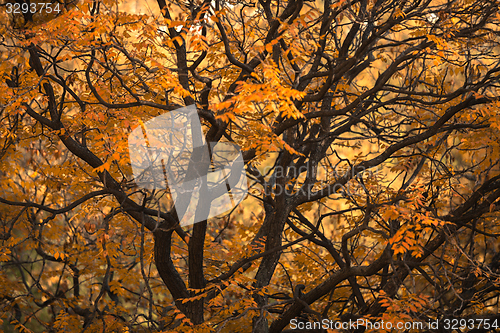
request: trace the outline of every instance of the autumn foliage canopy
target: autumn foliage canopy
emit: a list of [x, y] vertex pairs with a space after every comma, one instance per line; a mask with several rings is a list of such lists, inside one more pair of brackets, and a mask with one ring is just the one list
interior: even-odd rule
[[[135, 14], [117, 0], [82, 0], [61, 4], [61, 12], [7, 13], [7, 1], [0, 8], [0, 323], [4, 332], [283, 332], [323, 320], [341, 322], [363, 318], [392, 324], [466, 319], [468, 324], [490, 323], [485, 332], [500, 327], [500, 243], [500, 1], [494, 0], [204, 0], [141, 2], [147, 14]], [[154, 117], [195, 104], [207, 142], [230, 142], [241, 148], [248, 185], [247, 197], [230, 212], [182, 227], [169, 189], [143, 189], [134, 181], [127, 138], [132, 131]], [[356, 331], [401, 332], [405, 330], [359, 326]], [[324, 332], [342, 332], [334, 327], [321, 327]]]

